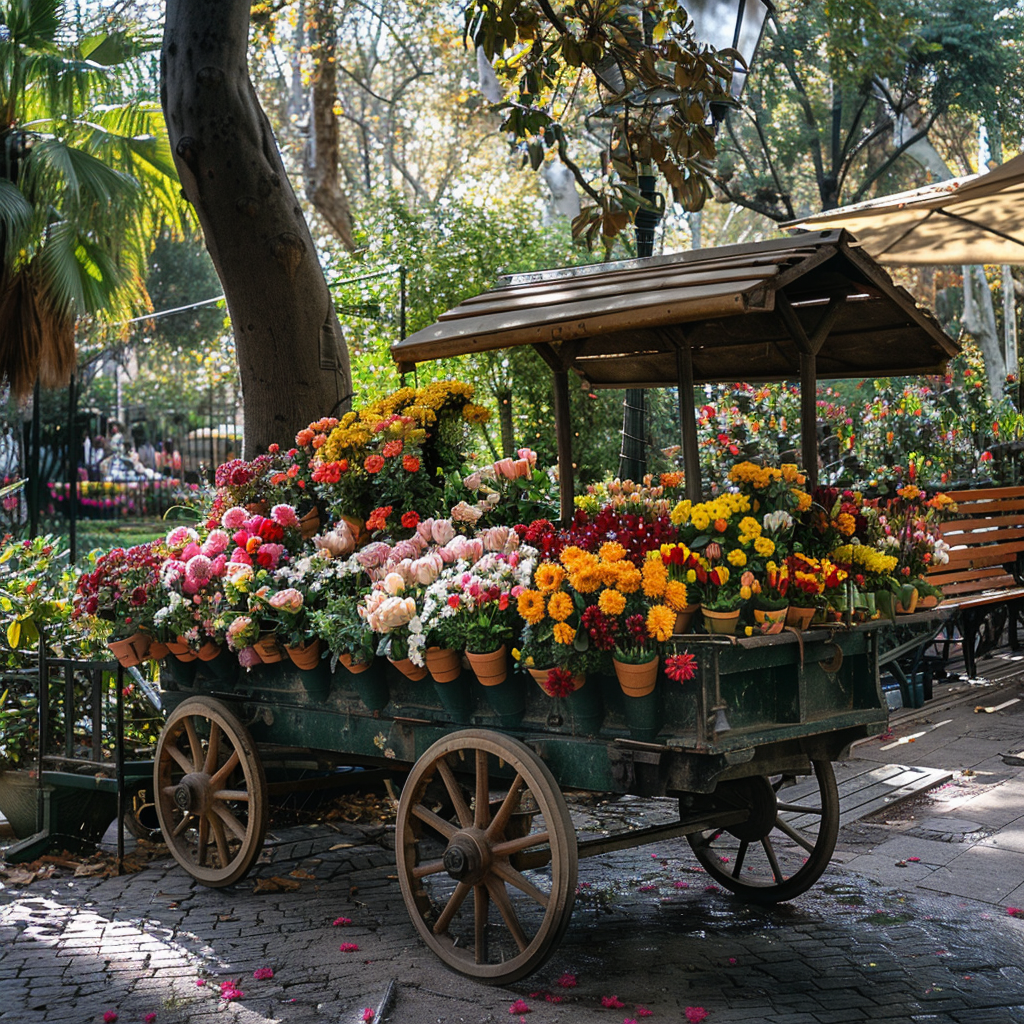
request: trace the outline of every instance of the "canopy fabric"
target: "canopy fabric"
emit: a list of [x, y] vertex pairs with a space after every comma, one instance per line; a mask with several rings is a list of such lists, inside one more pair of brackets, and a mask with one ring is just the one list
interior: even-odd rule
[[828, 231], [771, 241], [506, 277], [498, 287], [459, 304], [432, 325], [393, 345], [391, 354], [403, 369], [426, 360], [532, 344], [555, 369], [572, 369], [593, 389], [677, 385], [679, 349], [684, 345], [692, 356], [693, 380], [696, 384], [738, 380], [753, 382], [798, 379], [810, 338], [820, 379], [941, 373], [959, 349], [928, 312], [890, 278], [844, 231]]
[[783, 225], [788, 228], [810, 230], [845, 229], [853, 233], [867, 251], [880, 263], [909, 265], [964, 264], [1024, 264], [1024, 153], [987, 172], [947, 181], [837, 209]]

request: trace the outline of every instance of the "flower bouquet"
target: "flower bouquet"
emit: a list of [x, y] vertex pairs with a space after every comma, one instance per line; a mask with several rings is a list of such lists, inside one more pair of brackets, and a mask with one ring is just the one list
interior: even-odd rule
[[382, 635], [377, 653], [384, 653], [395, 667], [414, 682], [426, 677], [426, 670], [421, 655], [415, 660], [410, 657], [412, 653], [410, 642], [413, 633], [422, 636], [418, 621], [418, 610], [416, 598], [406, 593], [409, 584], [400, 572], [391, 571], [381, 580], [374, 582], [370, 591], [358, 604], [358, 613], [372, 633]]

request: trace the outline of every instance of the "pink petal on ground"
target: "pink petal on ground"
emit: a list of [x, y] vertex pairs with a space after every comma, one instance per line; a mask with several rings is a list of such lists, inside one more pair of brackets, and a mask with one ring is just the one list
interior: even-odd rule
[[623, 1008], [625, 1004], [614, 995], [609, 996], [601, 996], [601, 1002], [603, 1007], [613, 1009], [618, 1009]]
[[565, 973], [556, 980], [555, 984], [564, 988], [575, 988], [577, 985], [577, 976], [570, 973]]
[[686, 1019], [689, 1024], [698, 1024], [708, 1016], [707, 1010], [702, 1007], [686, 1007], [685, 1014]]
[[103, 1017], [104, 1024], [114, 1024], [118, 1019], [117, 1011], [109, 1010], [104, 1012]]
[[342, 943], [339, 947], [339, 951], [344, 952], [354, 952], [359, 951], [359, 946], [355, 943]]
[[257, 968], [253, 973], [253, 978], [257, 980], [265, 980], [274, 978], [274, 973], [272, 969], [268, 967]]
[[648, 892], [657, 891], [658, 886], [653, 884], [647, 884], [639, 887], [639, 892]]
[[195, 983], [197, 987], [202, 987], [206, 985], [206, 980], [202, 978], [198, 978]]
[[513, 1015], [520, 1015], [532, 1012], [532, 1008], [522, 999], [517, 999], [509, 1008], [509, 1013]]
[[689, 888], [689, 883], [682, 881], [677, 880], [673, 884], [674, 888], [679, 889], [684, 889]]
[[637, 1016], [640, 1017], [648, 1017], [653, 1015], [653, 1011], [643, 1006], [638, 1005], [636, 1006]]
[[1024, 909], [1013, 907], [1007, 907], [1007, 912], [1009, 916], [1024, 918]]
[[364, 1008], [362, 1015], [362, 1020], [368, 1024], [374, 1019], [375, 1013], [373, 1009], [369, 1008]]
[[351, 919], [344, 917], [338, 917], [332, 923], [335, 927], [352, 925]]
[[910, 857], [906, 858], [908, 862], [910, 862], [915, 863], [920, 862], [920, 858], [915, 856], [914, 857]]
[[144, 1024], [154, 1024], [157, 1018], [156, 1012], [151, 1012], [146, 1014], [143, 1019]]

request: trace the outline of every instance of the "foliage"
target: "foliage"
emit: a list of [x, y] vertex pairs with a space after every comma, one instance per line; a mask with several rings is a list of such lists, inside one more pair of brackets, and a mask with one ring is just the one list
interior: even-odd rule
[[9, 340], [2, 368], [17, 395], [27, 394], [39, 373], [47, 386], [63, 383], [74, 366], [74, 323], [82, 315], [122, 317], [143, 301], [142, 276], [146, 250], [158, 216], [180, 228], [180, 203], [172, 183], [176, 179], [159, 109], [147, 102], [118, 103], [113, 71], [136, 60], [152, 44], [123, 25], [103, 22], [96, 30], [76, 33], [57, 0], [13, 0], [0, 6], [0, 21], [5, 27], [0, 43], [0, 257], [5, 268], [0, 283], [0, 333]]

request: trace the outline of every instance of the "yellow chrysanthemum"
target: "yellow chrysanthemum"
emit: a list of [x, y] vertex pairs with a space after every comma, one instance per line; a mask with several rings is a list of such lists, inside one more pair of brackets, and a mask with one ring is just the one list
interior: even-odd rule
[[626, 597], [620, 592], [613, 589], [606, 589], [601, 593], [598, 603], [599, 609], [605, 614], [611, 616], [620, 616], [626, 607]]
[[651, 607], [647, 616], [646, 625], [649, 635], [658, 642], [665, 642], [669, 640], [673, 633], [675, 622], [675, 612], [666, 606], [659, 604]]
[[631, 594], [636, 592], [640, 587], [642, 583], [642, 573], [630, 562], [618, 563], [618, 568], [616, 584], [618, 590], [625, 594]]
[[684, 524], [689, 520], [691, 512], [692, 504], [690, 500], [685, 500], [678, 503], [672, 510], [670, 514], [670, 520], [673, 525], [679, 526]]
[[571, 596], [567, 593], [560, 591], [552, 594], [548, 600], [547, 609], [547, 614], [554, 620], [560, 623], [568, 619], [573, 612], [574, 606]]
[[600, 559], [606, 562], [613, 563], [621, 560], [625, 557], [626, 551], [623, 545], [614, 541], [610, 541], [601, 545], [598, 554]]
[[761, 536], [754, 540], [754, 549], [757, 554], [762, 557], [769, 557], [775, 553], [775, 544], [769, 537]]
[[558, 643], [565, 645], [569, 645], [574, 643], [576, 632], [572, 627], [563, 622], [559, 622], [554, 626], [553, 633], [554, 640]]
[[521, 617], [530, 625], [537, 625], [545, 616], [545, 599], [539, 592], [531, 590], [522, 590], [519, 595], [517, 601], [517, 609]]
[[856, 527], [856, 521], [854, 516], [846, 512], [840, 512], [836, 519], [836, 527], [842, 536], [849, 537], [854, 534]]
[[682, 581], [670, 579], [666, 584], [664, 598], [666, 604], [675, 611], [681, 611], [689, 605], [687, 586]]
[[794, 487], [791, 492], [795, 498], [796, 504], [795, 508], [797, 512], [803, 512], [808, 510], [811, 506], [812, 502], [810, 494]]
[[603, 585], [603, 572], [598, 564], [583, 563], [575, 570], [571, 570], [569, 574], [569, 585], [579, 593], [592, 593]]
[[462, 408], [462, 416], [465, 421], [473, 425], [480, 425], [486, 423], [489, 419], [491, 415], [490, 411], [485, 407], [474, 404], [468, 404]]
[[741, 519], [739, 526], [741, 532], [753, 538], [760, 536], [762, 531], [762, 526], [756, 519], [750, 516], [746, 516]]
[[668, 574], [667, 569], [660, 559], [648, 559], [644, 564], [642, 572], [644, 593], [647, 597], [656, 598], [660, 597], [664, 594], [666, 585], [668, 581]]
[[726, 557], [728, 562], [734, 566], [740, 568], [746, 565], [747, 561], [747, 555], [739, 548], [729, 551]]
[[692, 525], [698, 530], [703, 531], [710, 525], [711, 519], [706, 508], [702, 506], [696, 506], [691, 513], [690, 520]]
[[593, 558], [591, 554], [587, 552], [575, 545], [571, 545], [563, 549], [559, 557], [562, 564], [565, 568], [571, 571], [579, 565]]
[[560, 566], [554, 563], [545, 561], [539, 564], [534, 574], [534, 584], [541, 593], [550, 593], [558, 589], [565, 577], [565, 570]]

